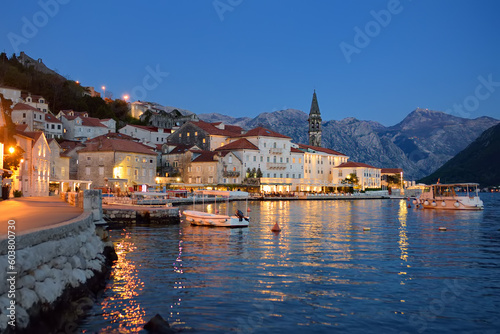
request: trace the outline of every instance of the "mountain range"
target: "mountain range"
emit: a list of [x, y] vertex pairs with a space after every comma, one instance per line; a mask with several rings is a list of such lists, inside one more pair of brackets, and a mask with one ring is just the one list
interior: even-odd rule
[[483, 132], [480, 136], [463, 150], [433, 173], [420, 181], [427, 184], [436, 183], [439, 179], [441, 183], [463, 182], [474, 182], [478, 183], [483, 187], [500, 185], [500, 123]]
[[[366, 163], [381, 168], [403, 168], [406, 180], [416, 180], [424, 177], [435, 171], [471, 143], [487, 129], [499, 123], [499, 120], [489, 117], [481, 117], [474, 119], [462, 118], [441, 112], [424, 109], [416, 109], [396, 125], [387, 127], [377, 122], [360, 120], [350, 117], [339, 121], [331, 120], [322, 122], [322, 146], [341, 152], [349, 156], [349, 160]], [[199, 119], [209, 122], [222, 122], [226, 124], [237, 125], [245, 129], [262, 126], [291, 137], [294, 143], [308, 143], [308, 114], [296, 109], [287, 109], [268, 113], [263, 113], [254, 118], [245, 117], [237, 118], [216, 113], [198, 114]]]

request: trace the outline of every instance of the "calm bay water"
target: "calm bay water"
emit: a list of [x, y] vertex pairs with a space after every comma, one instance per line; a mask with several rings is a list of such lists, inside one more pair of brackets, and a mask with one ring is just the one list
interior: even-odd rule
[[[250, 203], [251, 226], [245, 229], [231, 229], [191, 226], [183, 222], [176, 226], [152, 227], [132, 226], [114, 230], [110, 233], [119, 257], [104, 295], [80, 328], [84, 332], [139, 332], [147, 321], [157, 313], [169, 321], [172, 327], [195, 333], [367, 333], [500, 333], [500, 194], [480, 194], [486, 206], [483, 212], [449, 212], [409, 209], [406, 200], [307, 201], [257, 202]], [[231, 213], [236, 208], [244, 209], [244, 202], [229, 203]], [[278, 235], [269, 231], [276, 221], [283, 230]], [[221, 212], [225, 212], [225, 204], [216, 204]], [[446, 227], [447, 231], [439, 231], [438, 227]], [[215, 209], [211, 204], [207, 211]]]

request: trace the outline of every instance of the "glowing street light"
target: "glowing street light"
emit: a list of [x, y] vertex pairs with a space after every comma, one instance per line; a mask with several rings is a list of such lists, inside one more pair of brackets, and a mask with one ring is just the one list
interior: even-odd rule
[[15, 152], [15, 148], [11, 146], [9, 149], [9, 153], [12, 154]]
[[105, 97], [105, 91], [106, 87], [104, 85], [101, 87], [103, 91], [103, 100]]
[[124, 96], [123, 94], [123, 99], [124, 99], [126, 103], [130, 97], [128, 97], [130, 96], [126, 94]]

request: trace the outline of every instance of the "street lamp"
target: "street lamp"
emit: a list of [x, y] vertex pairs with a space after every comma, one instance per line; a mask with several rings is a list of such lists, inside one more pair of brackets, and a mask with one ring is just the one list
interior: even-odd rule
[[103, 99], [105, 99], [105, 91], [106, 87], [104, 86], [101, 87], [103, 91]]
[[128, 102], [129, 97], [130, 99], [129, 95], [125, 94], [124, 96], [123, 94], [123, 98], [125, 102]]
[[10, 154], [13, 154], [15, 152], [15, 148], [12, 146], [8, 148], [10, 149], [8, 150]]

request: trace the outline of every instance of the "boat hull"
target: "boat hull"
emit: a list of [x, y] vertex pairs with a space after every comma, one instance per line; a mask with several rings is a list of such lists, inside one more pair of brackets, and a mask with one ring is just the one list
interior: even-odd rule
[[248, 227], [249, 223], [246, 219], [241, 219], [235, 216], [219, 215], [213, 214], [197, 211], [190, 210], [186, 210], [182, 213], [185, 217], [185, 220], [189, 222], [193, 225], [204, 226], [222, 227], [237, 228], [244, 227]]
[[483, 210], [484, 208], [483, 202], [477, 197], [472, 198], [459, 196], [460, 197], [446, 198], [427, 198], [421, 196], [417, 201], [418, 205], [425, 209], [442, 210], [463, 210], [472, 211]]

